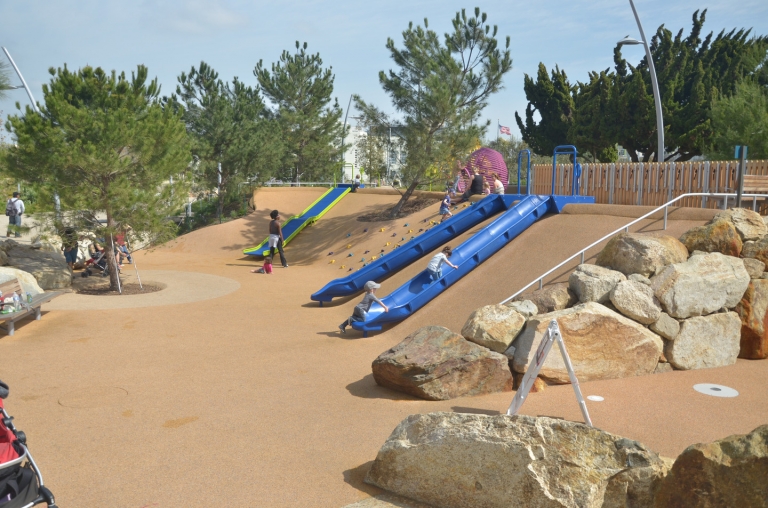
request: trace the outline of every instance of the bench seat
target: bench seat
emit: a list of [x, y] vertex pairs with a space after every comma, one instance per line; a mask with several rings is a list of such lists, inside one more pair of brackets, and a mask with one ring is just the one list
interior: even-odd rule
[[0, 291], [2, 291], [3, 299], [14, 293], [19, 294], [22, 308], [18, 311], [5, 314], [0, 314], [0, 324], [3, 324], [9, 336], [13, 335], [15, 331], [15, 323], [20, 320], [30, 315], [34, 314], [36, 320], [41, 320], [41, 306], [46, 303], [63, 294], [63, 292], [47, 292], [38, 294], [33, 297], [31, 303], [27, 302], [26, 296], [21, 285], [17, 279], [14, 279], [0, 284]]

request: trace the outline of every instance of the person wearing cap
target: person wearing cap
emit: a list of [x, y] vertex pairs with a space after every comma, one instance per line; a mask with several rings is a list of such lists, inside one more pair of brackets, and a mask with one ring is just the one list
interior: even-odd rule
[[341, 324], [338, 327], [342, 334], [346, 334], [346, 327], [351, 325], [352, 322], [356, 322], [365, 321], [367, 318], [367, 314], [373, 302], [377, 302], [383, 307], [385, 312], [388, 312], [388, 308], [375, 294], [376, 289], [380, 288], [380, 284], [378, 284], [373, 281], [367, 281], [364, 286], [366, 292], [361, 302], [354, 307], [353, 314]]

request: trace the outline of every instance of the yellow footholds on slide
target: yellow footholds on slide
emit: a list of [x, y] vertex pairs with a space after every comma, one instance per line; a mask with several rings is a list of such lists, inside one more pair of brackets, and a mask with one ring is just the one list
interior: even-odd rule
[[381, 228], [380, 231], [380, 232], [384, 232], [385, 230], [385, 228]]
[[409, 229], [408, 233], [413, 233], [413, 229]]
[[341, 264], [340, 269], [343, 269], [347, 267], [344, 265], [342, 265]]
[[371, 260], [376, 260], [377, 258], [377, 256], [373, 256], [372, 255]]
[[352, 247], [352, 244], [347, 244], [346, 248], [349, 249]]
[[390, 242], [388, 242], [384, 245], [387, 246], [391, 245], [390, 244]]
[[335, 260], [332, 260], [328, 263], [330, 264], [334, 264], [335, 262]]

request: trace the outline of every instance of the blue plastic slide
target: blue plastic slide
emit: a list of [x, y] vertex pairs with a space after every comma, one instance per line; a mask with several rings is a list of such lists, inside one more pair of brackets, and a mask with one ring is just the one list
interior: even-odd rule
[[[350, 185], [331, 188], [314, 202], [300, 214], [290, 217], [282, 226], [284, 245], [287, 245], [302, 229], [318, 220], [326, 213], [345, 195], [351, 190]], [[243, 250], [243, 254], [258, 256], [265, 256], [269, 255], [268, 242], [268, 237], [255, 247]]]
[[415, 261], [459, 235], [496, 214], [509, 208], [515, 200], [519, 200], [522, 196], [508, 195], [492, 195], [474, 203], [469, 208], [440, 224], [436, 225], [407, 243], [347, 276], [333, 280], [311, 296], [311, 300], [322, 302], [330, 301], [335, 297], [349, 296], [360, 292], [367, 281], [380, 281], [390, 275]]
[[368, 331], [379, 331], [385, 323], [398, 322], [408, 317], [494, 254], [548, 212], [559, 212], [566, 202], [594, 202], [594, 198], [577, 196], [557, 196], [557, 203], [554, 196], [509, 196], [513, 198], [522, 198], [520, 202], [504, 213], [490, 224], [454, 249], [450, 261], [459, 267], [455, 269], [444, 265], [442, 277], [436, 281], [432, 281], [426, 269], [414, 278], [382, 299], [390, 312], [384, 312], [381, 306], [374, 303], [369, 312], [366, 321], [352, 323], [353, 328], [363, 331], [366, 337]]

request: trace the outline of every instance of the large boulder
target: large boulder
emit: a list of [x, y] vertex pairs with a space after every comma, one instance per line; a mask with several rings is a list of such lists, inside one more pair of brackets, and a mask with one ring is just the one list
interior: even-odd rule
[[461, 336], [445, 328], [437, 326], [428, 326], [419, 329], [404, 339], [401, 343], [381, 354], [372, 364], [373, 377], [379, 385], [429, 400], [446, 400], [462, 396], [512, 390], [513, 379], [505, 356], [468, 341]]
[[720, 220], [729, 222], [733, 225], [743, 241], [752, 241], [757, 240], [768, 234], [768, 228], [760, 215], [756, 212], [748, 209], [740, 208], [729, 209], [716, 214], [711, 222], [722, 221]]
[[765, 323], [768, 316], [768, 280], [760, 279], [751, 281], [742, 299], [735, 309], [741, 320], [741, 329], [739, 357], [750, 359], [763, 359], [768, 357], [768, 328]]
[[734, 226], [731, 222], [724, 220], [717, 220], [703, 226], [698, 226], [690, 229], [681, 236], [680, 240], [690, 252], [697, 250], [705, 252], [718, 252], [726, 255], [738, 257], [742, 251], [743, 243], [742, 239]]
[[682, 370], [689, 370], [725, 366], [734, 364], [739, 353], [741, 321], [737, 313], [733, 312], [727, 312], [689, 318], [682, 322], [680, 331], [673, 341], [665, 342], [664, 354], [668, 361], [676, 368]]
[[662, 236], [658, 237], [637, 233], [622, 233], [612, 238], [598, 255], [595, 264], [619, 271], [626, 275], [638, 273], [648, 277], [658, 272], [664, 267], [668, 265], [685, 261], [689, 255], [685, 246], [678, 240], [670, 236]]
[[768, 235], [756, 241], [750, 241], [744, 242], [743, 248], [741, 254], [742, 257], [747, 258], [753, 258], [759, 260], [768, 265]]
[[741, 259], [723, 255], [719, 253], [693, 255], [688, 261], [668, 266], [652, 279], [652, 288], [663, 308], [670, 316], [683, 319], [693, 316], [705, 315], [724, 308], [733, 309], [741, 299], [750, 281], [750, 277]]
[[569, 277], [569, 287], [578, 297], [580, 303], [593, 302], [603, 303], [607, 301], [611, 292], [618, 283], [626, 280], [626, 276], [620, 272], [608, 269], [600, 266], [588, 264], [580, 264]]
[[614, 289], [610, 292], [610, 300], [620, 313], [644, 325], [649, 325], [656, 322], [661, 315], [661, 308], [659, 303], [650, 287], [640, 282], [627, 280], [618, 283]]
[[[663, 342], [660, 337], [641, 325], [595, 302], [591, 302], [529, 319], [524, 330], [514, 342], [513, 370], [523, 374], [530, 364], [551, 320], [557, 320], [569, 356], [580, 381], [629, 377], [653, 373], [663, 349]], [[566, 367], [558, 350], [554, 348], [547, 357], [538, 375], [552, 384], [565, 384], [570, 382]]]
[[475, 310], [468, 319], [462, 329], [461, 335], [468, 340], [499, 353], [504, 353], [525, 325], [525, 317], [512, 308], [502, 305], [488, 305]]
[[42, 288], [38, 285], [37, 281], [32, 274], [12, 267], [0, 267], [0, 284], [14, 279], [18, 279], [25, 293], [29, 293], [33, 296], [44, 292]]
[[584, 507], [650, 507], [668, 467], [664, 460], [641, 444], [580, 423], [544, 417], [488, 415], [439, 412], [410, 415], [397, 426], [380, 450], [365, 480], [368, 483], [415, 500], [444, 508], [502, 508], [517, 506], [529, 508]]
[[27, 272], [33, 275], [42, 289], [46, 290], [67, 288], [71, 285], [72, 274], [67, 265], [61, 252], [48, 252], [41, 249], [33, 249], [27, 246], [17, 244], [5, 250], [9, 258], [8, 266], [14, 267]]
[[710, 443], [695, 444], [687, 448], [675, 461], [667, 476], [663, 480], [657, 493], [656, 507], [676, 507], [697, 508], [734, 507], [768, 508], [768, 425], [762, 425], [746, 435], [735, 435]]
[[515, 298], [514, 301], [523, 301], [527, 300], [532, 302], [536, 305], [539, 314], [561, 310], [572, 306], [578, 302], [578, 298], [569, 288], [569, 283], [556, 283], [531, 292], [523, 294]]

